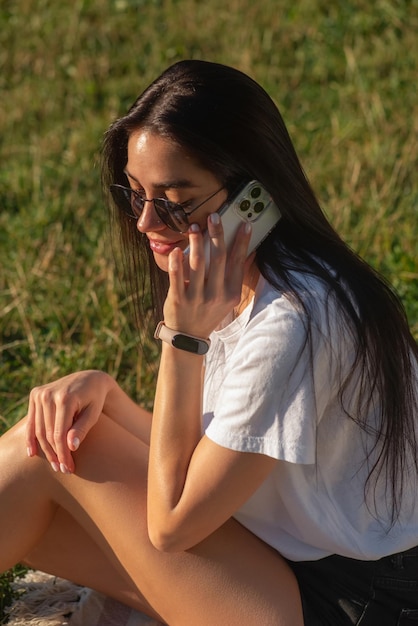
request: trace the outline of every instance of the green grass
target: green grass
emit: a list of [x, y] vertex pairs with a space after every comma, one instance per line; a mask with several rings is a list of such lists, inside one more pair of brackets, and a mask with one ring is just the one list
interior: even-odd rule
[[155, 377], [156, 346], [152, 339], [141, 346], [132, 327], [128, 304], [113, 265], [99, 183], [98, 159], [102, 134], [115, 117], [124, 113], [138, 93], [169, 64], [183, 58], [203, 58], [233, 65], [258, 79], [278, 103], [305, 168], [331, 221], [349, 243], [392, 282], [403, 299], [413, 331], [418, 338], [418, 262], [417, 245], [418, 191], [416, 181], [418, 157], [418, 122], [416, 33], [418, 28], [418, 0], [334, 0], [269, 0], [210, 0], [77, 0], [52, 3], [46, 0], [3, 0], [0, 10], [0, 162], [0, 433], [24, 415], [30, 388], [77, 369], [92, 367], [109, 370], [137, 400], [151, 407]]
[[0, 576], [0, 624], [4, 624], [7, 623], [7, 618], [4, 609], [11, 605], [13, 601], [19, 597], [19, 593], [14, 590], [12, 586], [13, 581], [18, 578], [23, 576], [27, 572], [26, 568], [17, 565], [16, 567]]

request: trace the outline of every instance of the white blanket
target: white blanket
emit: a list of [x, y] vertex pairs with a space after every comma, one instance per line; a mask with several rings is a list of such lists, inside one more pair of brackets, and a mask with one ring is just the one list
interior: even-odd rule
[[22, 578], [16, 579], [13, 585], [15, 591], [19, 593], [19, 597], [6, 611], [9, 616], [9, 626], [162, 626], [159, 622], [112, 599], [90, 589], [78, 586], [68, 581], [37, 571], [30, 571]]

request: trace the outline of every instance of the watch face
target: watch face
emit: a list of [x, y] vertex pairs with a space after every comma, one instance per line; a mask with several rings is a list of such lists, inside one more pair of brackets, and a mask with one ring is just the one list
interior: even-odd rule
[[184, 335], [178, 334], [173, 337], [172, 344], [176, 348], [194, 353], [199, 353], [199, 344], [198, 340], [192, 338]]
[[208, 351], [208, 346], [206, 342], [198, 340], [188, 336], [180, 334], [178, 334], [173, 337], [172, 341], [172, 345], [177, 348], [186, 351], [197, 354], [204, 354]]

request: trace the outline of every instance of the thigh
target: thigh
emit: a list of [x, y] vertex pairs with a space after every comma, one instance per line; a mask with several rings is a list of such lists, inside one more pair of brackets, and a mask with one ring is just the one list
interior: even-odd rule
[[139, 611], [147, 614], [160, 621], [160, 617], [151, 608], [113, 554], [99, 548], [92, 538], [72, 517], [69, 513], [62, 508], [58, 508], [50, 525], [37, 544], [21, 562], [33, 569], [43, 571], [73, 582], [79, 585], [91, 588]]
[[142, 441], [104, 416], [92, 430], [75, 455], [76, 475], [57, 475], [51, 496], [58, 505], [70, 513], [74, 519], [92, 538], [109, 559], [117, 562], [147, 601], [170, 626], [189, 624], [200, 625], [217, 623], [273, 626], [283, 624], [302, 625], [302, 611], [296, 578], [284, 559], [276, 552], [232, 519], [202, 542], [186, 552], [168, 554], [157, 551], [149, 541], [146, 518], [148, 447]]

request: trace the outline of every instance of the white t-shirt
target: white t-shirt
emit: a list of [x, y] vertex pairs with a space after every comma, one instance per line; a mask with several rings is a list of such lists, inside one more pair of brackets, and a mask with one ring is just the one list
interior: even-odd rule
[[[364, 499], [364, 485], [369, 471], [365, 452], [374, 442], [343, 411], [339, 397], [339, 389], [353, 361], [353, 345], [349, 331], [341, 331], [341, 312], [325, 286], [316, 278], [298, 275], [309, 295], [314, 311], [311, 348], [307, 342], [303, 316], [289, 300], [261, 278], [253, 301], [241, 315], [213, 334], [211, 348], [207, 355], [204, 394], [204, 423], [206, 435], [217, 444], [234, 450], [264, 454], [279, 460], [274, 470], [246, 503], [234, 515], [239, 522], [291, 560], [315, 560], [333, 554], [366, 560], [372, 560], [418, 545], [418, 521], [417, 482], [413, 475], [405, 486], [402, 515], [391, 530], [384, 481], [379, 481], [374, 500], [373, 490], [366, 506]], [[356, 399], [357, 386], [354, 380], [345, 400], [349, 411]], [[313, 356], [313, 370], [309, 364], [309, 350]]]

